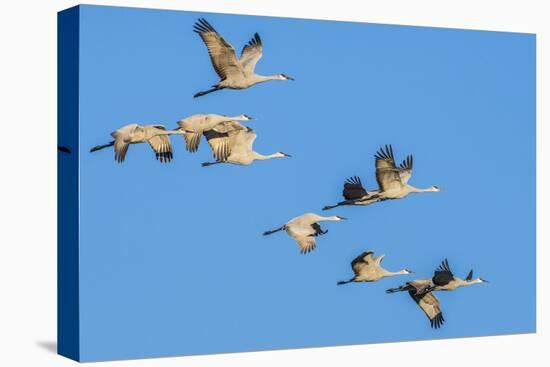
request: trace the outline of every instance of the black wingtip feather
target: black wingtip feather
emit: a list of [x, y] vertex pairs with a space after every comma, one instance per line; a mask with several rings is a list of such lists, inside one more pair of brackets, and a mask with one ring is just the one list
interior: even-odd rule
[[436, 329], [440, 328], [445, 320], [442, 314], [443, 313], [438, 313], [434, 319], [430, 320], [431, 326], [432, 328]]
[[194, 31], [197, 33], [213, 32], [217, 33], [217, 32], [210, 24], [206, 19], [200, 17], [194, 25]]
[[413, 163], [413, 159], [412, 155], [408, 155], [404, 161], [400, 164], [400, 168], [405, 169], [412, 169]]
[[383, 147], [382, 147], [376, 152], [375, 157], [376, 159], [381, 160], [394, 160], [393, 151], [392, 145], [390, 144]]
[[438, 270], [443, 271], [451, 271], [450, 268], [447, 257], [445, 258], [440, 265], [439, 264]]

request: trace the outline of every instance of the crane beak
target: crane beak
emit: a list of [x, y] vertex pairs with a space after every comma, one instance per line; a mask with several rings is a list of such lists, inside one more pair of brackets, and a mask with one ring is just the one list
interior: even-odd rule
[[489, 283], [490, 282], [482, 278], [480, 278], [481, 281], [485, 283]]

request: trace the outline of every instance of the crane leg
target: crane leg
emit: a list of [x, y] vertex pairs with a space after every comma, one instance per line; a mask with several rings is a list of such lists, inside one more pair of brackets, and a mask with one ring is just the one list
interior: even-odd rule
[[224, 163], [223, 161], [218, 161], [216, 162], [205, 162], [201, 164], [203, 166], [201, 167], [205, 167], [217, 164]]
[[196, 93], [193, 97], [195, 98], [206, 95], [207, 94], [223, 89], [223, 88], [218, 87], [214, 87], [214, 88], [204, 91], [203, 91]]

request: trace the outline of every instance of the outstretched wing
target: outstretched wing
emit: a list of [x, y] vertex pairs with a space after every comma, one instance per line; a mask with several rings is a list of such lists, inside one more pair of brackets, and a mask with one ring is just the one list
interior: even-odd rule
[[354, 177], [348, 178], [344, 184], [343, 195], [346, 200], [354, 200], [359, 199], [364, 197], [369, 194], [363, 186], [361, 181], [359, 177], [353, 176]]
[[235, 121], [230, 121], [228, 122], [224, 122], [215, 126], [214, 128], [203, 133], [206, 138], [216, 160], [219, 161], [226, 161], [231, 153], [233, 145], [234, 145], [236, 136], [240, 131], [248, 129], [245, 126]]
[[187, 151], [191, 152], [192, 153], [197, 151], [199, 146], [202, 135], [199, 133], [191, 132], [187, 132], [184, 134], [184, 138], [186, 146]]
[[246, 74], [254, 72], [255, 67], [258, 61], [262, 56], [263, 51], [263, 47], [261, 39], [258, 33], [255, 33], [254, 37], [250, 40], [248, 44], [243, 47], [241, 55], [239, 60]]
[[399, 174], [401, 181], [403, 184], [407, 184], [412, 174], [413, 164], [413, 157], [412, 155], [408, 155], [404, 161], [400, 164], [399, 169]]
[[300, 253], [305, 254], [306, 254], [312, 251], [316, 248], [316, 241], [314, 236], [298, 236], [300, 237], [295, 237], [295, 239], [300, 248]]
[[442, 286], [446, 285], [454, 279], [454, 275], [450, 269], [447, 258], [441, 264], [436, 270], [432, 279], [434, 284], [437, 286]]
[[445, 321], [442, 314], [439, 301], [435, 295], [431, 292], [426, 293], [422, 294], [418, 294], [413, 291], [409, 291], [410, 295], [413, 299], [419, 306], [430, 320], [431, 327], [436, 329], [440, 328], [444, 321]]
[[213, 67], [220, 78], [222, 80], [233, 77], [244, 77], [243, 69], [238, 59], [237, 61], [235, 50], [232, 45], [225, 41], [225, 40], [204, 18], [200, 18], [194, 25], [194, 31], [200, 35], [208, 50]]
[[364, 252], [360, 255], [355, 258], [351, 263], [351, 266], [355, 274], [358, 274], [363, 270], [368, 267], [372, 266], [374, 263], [373, 256], [373, 252], [371, 251], [367, 251], [369, 252]]
[[303, 216], [300, 216], [288, 222], [286, 226], [287, 233], [295, 240], [300, 248], [300, 252], [304, 254], [308, 253], [315, 249], [316, 245], [316, 237], [321, 230], [319, 226], [314, 226], [315, 222], [309, 222], [307, 217]]
[[465, 279], [467, 281], [471, 281], [473, 277], [473, 268], [468, 274]]
[[114, 147], [115, 155], [115, 160], [119, 163], [125, 162], [124, 161], [129, 147], [129, 143], [125, 141], [121, 138], [119, 137], [115, 139]]
[[399, 173], [399, 171], [396, 167], [393, 154], [393, 150], [391, 145], [386, 145], [385, 148], [381, 148], [375, 155], [376, 178], [381, 191], [388, 191], [400, 189], [402, 185], [402, 182]]
[[172, 148], [169, 136], [165, 135], [156, 135], [148, 140], [149, 144], [155, 153], [156, 159], [163, 163], [172, 161], [173, 156]]
[[111, 135], [115, 140], [114, 147], [115, 155], [115, 159], [118, 163], [122, 163], [125, 159], [128, 150], [132, 135], [138, 132], [143, 131], [143, 127], [142, 127], [134, 123], [126, 125], [111, 133]]
[[246, 130], [241, 130], [237, 131], [235, 135], [234, 134], [233, 144], [231, 148], [231, 153], [237, 154], [241, 154], [246, 155], [253, 150], [253, 144], [256, 139], [257, 135], [252, 129], [247, 127]]

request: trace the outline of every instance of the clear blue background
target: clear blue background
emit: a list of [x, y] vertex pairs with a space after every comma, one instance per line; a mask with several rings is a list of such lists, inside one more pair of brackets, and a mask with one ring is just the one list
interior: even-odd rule
[[[535, 328], [535, 35], [182, 12], [84, 6], [81, 13], [80, 176], [80, 302], [82, 360], [90, 360], [241, 351], [533, 332]], [[117, 164], [111, 149], [89, 154], [90, 147], [110, 141], [110, 132], [127, 123], [161, 123], [173, 129], [177, 120], [196, 113], [248, 114], [258, 119], [249, 123], [259, 135], [254, 148], [265, 154], [283, 150], [294, 157], [238, 166], [224, 165], [202, 168], [199, 163], [213, 159], [204, 140], [197, 155], [186, 153], [181, 137], [173, 137], [175, 160], [169, 164], [158, 164], [148, 145], [131, 145], [125, 164]], [[217, 82], [204, 45], [192, 29], [195, 19], [204, 16], [239, 51], [257, 30], [264, 41], [264, 56], [256, 67], [259, 74], [287, 73], [297, 81], [271, 82], [241, 91], [224, 90], [195, 100], [191, 95]], [[406, 199], [365, 207], [346, 207], [323, 213], [322, 206], [340, 201], [344, 178], [359, 174], [366, 186], [375, 189], [373, 153], [382, 145], [392, 143], [397, 160], [414, 153], [415, 167], [410, 184], [421, 187], [439, 185], [443, 192], [413, 195]], [[429, 276], [444, 257], [457, 275], [463, 277], [471, 268], [490, 283], [439, 295], [446, 321], [440, 330], [432, 330], [426, 317], [407, 294], [384, 294], [384, 290], [414, 278]], [[296, 244], [282, 232], [266, 238], [260, 234], [306, 212], [349, 216], [348, 222], [323, 224], [330, 232], [318, 240], [318, 248], [309, 255], [300, 255]], [[336, 287], [336, 281], [351, 278], [350, 261], [365, 249], [387, 254], [383, 264], [390, 270], [411, 268], [417, 273], [375, 282]]]

